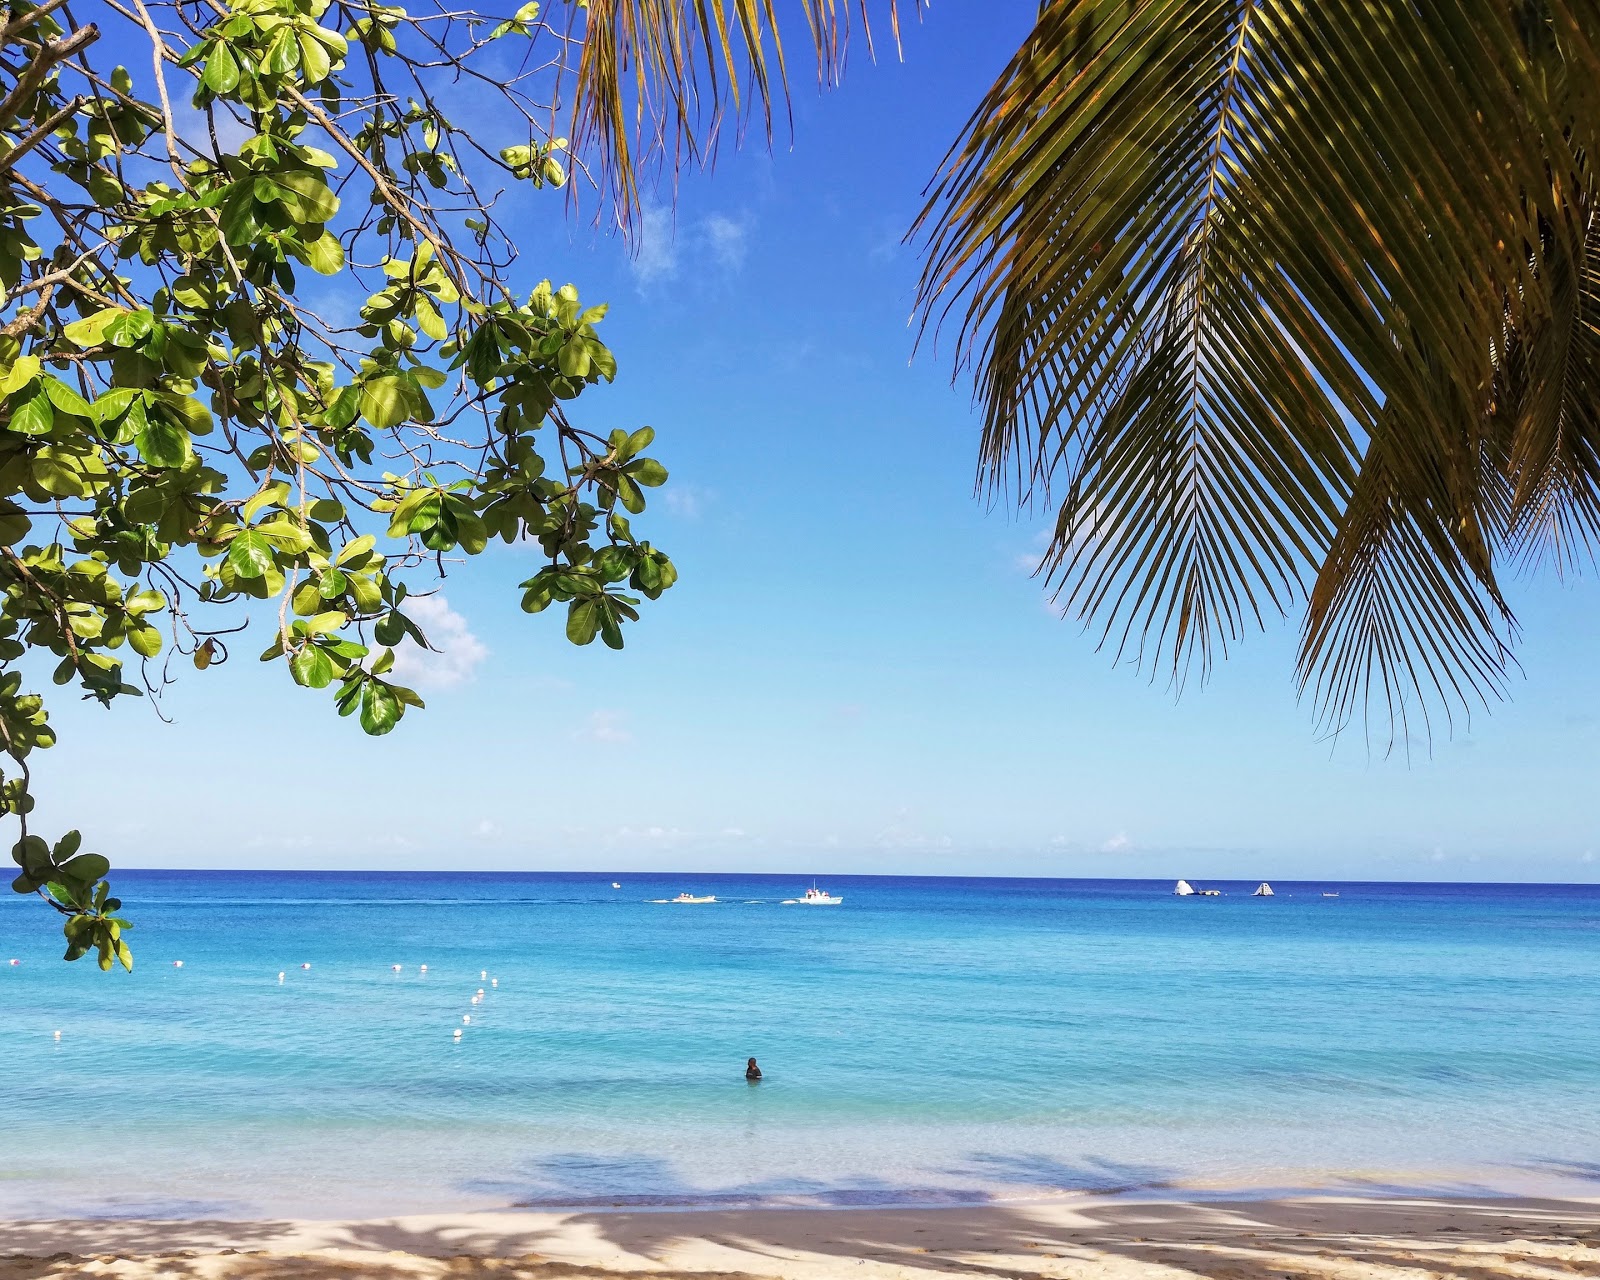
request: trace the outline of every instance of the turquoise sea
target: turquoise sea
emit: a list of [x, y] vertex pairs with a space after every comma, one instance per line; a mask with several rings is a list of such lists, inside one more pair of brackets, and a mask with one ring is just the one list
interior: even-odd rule
[[[1220, 899], [1174, 899], [1170, 882], [841, 877], [820, 882], [845, 900], [840, 907], [781, 906], [810, 883], [800, 876], [119, 872], [139, 964], [131, 977], [60, 963], [56, 926], [39, 903], [0, 900], [0, 1216], [355, 1216], [518, 1205], [953, 1203], [1095, 1191], [1167, 1196], [1312, 1188], [1597, 1194], [1600, 1170], [1600, 886], [1278, 884], [1271, 900], [1228, 882]], [[653, 903], [684, 890], [717, 895], [715, 905]], [[767, 1078], [753, 1087], [742, 1076], [745, 1057], [757, 1055]]]

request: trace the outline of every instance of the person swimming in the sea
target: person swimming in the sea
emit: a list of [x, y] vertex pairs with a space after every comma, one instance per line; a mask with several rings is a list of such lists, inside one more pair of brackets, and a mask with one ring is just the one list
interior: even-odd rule
[[762, 1080], [762, 1073], [754, 1057], [749, 1057], [745, 1074], [746, 1079], [752, 1082]]

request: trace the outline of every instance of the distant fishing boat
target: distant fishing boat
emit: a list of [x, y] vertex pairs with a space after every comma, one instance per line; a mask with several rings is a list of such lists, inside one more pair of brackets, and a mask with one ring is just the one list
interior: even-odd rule
[[783, 900], [783, 905], [838, 905], [842, 903], [842, 896], [833, 896], [813, 884], [800, 899]]
[[614, 882], [610, 885], [614, 890], [618, 890], [622, 887], [619, 882]]
[[1328, 898], [1337, 898], [1341, 895], [1336, 891], [1331, 892], [1323, 892], [1321, 896]]
[[1268, 882], [1262, 882], [1253, 893], [1251, 896], [1275, 896], [1275, 892]]
[[713, 903], [717, 901], [715, 895], [697, 896], [684, 892], [669, 901], [678, 904], [694, 904]]

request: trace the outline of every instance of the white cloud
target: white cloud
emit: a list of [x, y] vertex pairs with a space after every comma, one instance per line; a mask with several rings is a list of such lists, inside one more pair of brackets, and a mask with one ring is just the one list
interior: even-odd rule
[[917, 824], [908, 810], [901, 810], [895, 820], [879, 832], [873, 841], [878, 848], [916, 851], [951, 849], [954, 841], [947, 835], [937, 835], [926, 831]]
[[635, 251], [631, 267], [640, 286], [646, 286], [675, 276], [678, 268], [678, 255], [673, 214], [669, 206], [647, 201], [642, 207], [635, 237]]
[[747, 252], [747, 228], [743, 222], [737, 222], [719, 213], [706, 217], [702, 225], [702, 233], [712, 258], [724, 271], [732, 273], [742, 269]]
[[655, 825], [644, 827], [635, 827], [626, 825], [616, 829], [613, 839], [618, 842], [634, 844], [642, 843], [654, 846], [676, 847], [683, 842], [694, 837], [694, 833], [680, 828]]
[[1592, 850], [1583, 852], [1579, 860], [1581, 863], [1594, 863], [1596, 856], [1594, 852]]
[[498, 834], [500, 830], [499, 825], [488, 818], [484, 818], [477, 823], [474, 829], [474, 834], [480, 838], [489, 838]]
[[729, 827], [722, 829], [721, 834], [722, 837], [730, 839], [741, 839], [747, 834], [745, 830], [737, 827]]
[[663, 496], [663, 504], [669, 512], [681, 518], [691, 520], [698, 519], [704, 508], [706, 497], [704, 491], [691, 486], [674, 481], [666, 490]]
[[1110, 854], [1133, 851], [1133, 843], [1125, 831], [1119, 831], [1101, 844], [1099, 848], [1100, 852]]
[[633, 735], [625, 726], [626, 713], [618, 710], [596, 709], [590, 713], [587, 723], [576, 735], [580, 739], [599, 743], [619, 745], [633, 742]]
[[722, 214], [712, 214], [679, 228], [670, 205], [647, 201], [642, 207], [635, 234], [634, 253], [630, 266], [641, 290], [676, 277], [684, 264], [705, 265], [724, 275], [734, 274], [742, 269], [748, 253], [749, 222]]
[[402, 611], [417, 622], [433, 649], [424, 649], [407, 637], [396, 647], [393, 674], [400, 683], [435, 689], [453, 688], [472, 678], [478, 665], [489, 655], [489, 650], [469, 628], [466, 619], [452, 609], [443, 595], [407, 597]]

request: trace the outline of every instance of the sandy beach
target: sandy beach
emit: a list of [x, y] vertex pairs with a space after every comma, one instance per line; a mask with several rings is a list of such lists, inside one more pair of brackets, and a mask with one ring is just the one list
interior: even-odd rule
[[334, 1277], [370, 1280], [478, 1277], [537, 1280], [631, 1274], [671, 1277], [897, 1280], [950, 1276], [1100, 1278], [1108, 1280], [1430, 1280], [1543, 1280], [1600, 1275], [1600, 1201], [1323, 1197], [1266, 1201], [1142, 1202], [1084, 1198], [1056, 1202], [939, 1209], [507, 1212], [343, 1222], [198, 1222], [74, 1221], [11, 1223], [0, 1226], [0, 1280], [88, 1276], [148, 1280], [182, 1276], [211, 1280]]

